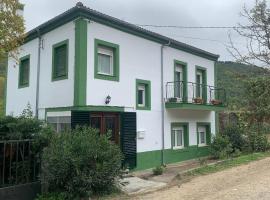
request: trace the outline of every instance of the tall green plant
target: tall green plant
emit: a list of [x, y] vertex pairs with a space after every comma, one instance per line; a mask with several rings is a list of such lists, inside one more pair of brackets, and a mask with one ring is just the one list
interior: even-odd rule
[[66, 199], [73, 199], [87, 197], [94, 193], [100, 193], [109, 191], [114, 187], [116, 179], [121, 173], [121, 161], [122, 157], [121, 152], [118, 146], [112, 143], [104, 136], [100, 136], [95, 129], [87, 128], [78, 128], [70, 132], [55, 134], [50, 141], [49, 146], [46, 148], [42, 157], [43, 168], [43, 184], [47, 187], [49, 192], [56, 192], [65, 193]]

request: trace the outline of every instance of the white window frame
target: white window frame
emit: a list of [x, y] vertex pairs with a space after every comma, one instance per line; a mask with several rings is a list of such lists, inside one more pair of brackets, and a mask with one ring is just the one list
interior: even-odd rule
[[97, 71], [98, 71], [97, 73], [101, 75], [105, 75], [112, 76], [114, 75], [114, 68], [113, 64], [114, 60], [114, 51], [106, 48], [100, 47], [98, 47], [98, 55], [100, 54], [108, 56], [110, 56], [110, 72], [112, 73], [108, 73], [100, 72], [99, 63], [98, 64]]
[[[202, 126], [199, 126], [201, 127], [198, 127], [198, 133], [199, 141], [198, 145], [199, 147], [206, 146], [207, 146], [206, 130], [206, 127]], [[203, 144], [201, 141], [201, 133], [204, 133], [204, 138], [205, 140]]]
[[[173, 134], [172, 134], [174, 138], [174, 144], [172, 144], [172, 148], [175, 150], [176, 149], [183, 149], [184, 147], [184, 127], [180, 126], [176, 127], [174, 127], [172, 128]], [[182, 145], [180, 146], [177, 145], [177, 135], [175, 131], [180, 131], [178, 130], [182, 131]]]
[[[142, 84], [141, 83], [138, 87], [138, 91], [137, 91], [139, 94], [139, 90], [142, 90], [143, 92], [142, 99], [143, 97], [142, 102], [144, 103], [140, 104], [139, 103], [139, 99], [138, 100], [138, 106], [141, 107], [145, 107], [146, 105], [146, 86]], [[138, 94], [138, 98], [139, 98], [139, 96]]]

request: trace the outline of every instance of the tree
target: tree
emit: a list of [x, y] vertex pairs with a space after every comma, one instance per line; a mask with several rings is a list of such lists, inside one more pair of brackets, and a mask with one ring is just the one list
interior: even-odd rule
[[250, 125], [254, 125], [257, 126], [259, 132], [261, 128], [262, 128], [264, 123], [270, 123], [270, 93], [270, 79], [267, 77], [259, 77], [261, 78], [256, 78], [251, 80], [247, 82], [246, 87], [246, 96], [248, 104], [247, 107], [247, 114], [248, 120]]
[[23, 17], [20, 15], [18, 11], [23, 9], [23, 5], [18, 2], [20, 1], [16, 0], [0, 0], [0, 59], [3, 59], [9, 51], [9, 56], [17, 60], [18, 48], [23, 42], [25, 36], [24, 31], [25, 33], [24, 22]]
[[232, 40], [231, 35], [229, 35], [230, 43], [229, 47], [227, 49], [236, 60], [238, 62], [249, 64], [261, 64], [264, 66], [270, 66], [270, 10], [268, 7], [266, 0], [256, 0], [255, 5], [251, 10], [247, 9], [245, 5], [241, 14], [241, 16], [247, 21], [247, 25], [239, 24], [234, 29], [239, 35], [245, 38], [247, 42], [246, 47], [246, 54], [236, 46]]

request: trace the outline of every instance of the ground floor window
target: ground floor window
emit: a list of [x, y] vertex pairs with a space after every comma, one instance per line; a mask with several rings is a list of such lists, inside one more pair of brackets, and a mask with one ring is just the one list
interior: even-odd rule
[[205, 146], [209, 144], [211, 139], [210, 126], [209, 124], [198, 124], [197, 127], [197, 132], [198, 146]]
[[189, 141], [188, 128], [188, 124], [186, 123], [172, 123], [171, 125], [171, 129], [172, 133], [171, 136], [172, 142], [171, 140], [172, 148], [173, 149], [183, 149], [183, 148], [188, 146]]
[[71, 129], [71, 117], [69, 116], [49, 116], [51, 117], [47, 117], [47, 123], [52, 126], [55, 130], [56, 132], [60, 132], [67, 131]]

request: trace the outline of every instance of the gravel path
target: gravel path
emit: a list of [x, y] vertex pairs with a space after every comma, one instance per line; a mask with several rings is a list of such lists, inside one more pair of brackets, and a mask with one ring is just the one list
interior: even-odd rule
[[250, 200], [270, 200], [270, 158], [265, 158], [265, 159], [249, 163], [249, 164], [236, 167], [223, 171], [203, 176], [196, 177], [189, 182], [183, 184], [179, 186], [175, 186], [167, 189], [144, 195], [130, 198], [136, 200], [181, 200]]

